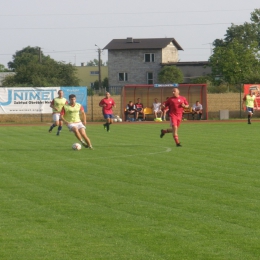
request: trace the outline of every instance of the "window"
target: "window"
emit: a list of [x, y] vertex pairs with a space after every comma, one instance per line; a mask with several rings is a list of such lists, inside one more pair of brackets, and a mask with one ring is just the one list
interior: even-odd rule
[[128, 81], [128, 74], [124, 72], [118, 74], [119, 78], [119, 81]]
[[144, 61], [147, 62], [154, 62], [154, 53], [148, 53], [144, 54]]
[[90, 75], [99, 75], [99, 71], [90, 71]]
[[147, 72], [147, 84], [153, 84], [153, 73], [151, 72]]

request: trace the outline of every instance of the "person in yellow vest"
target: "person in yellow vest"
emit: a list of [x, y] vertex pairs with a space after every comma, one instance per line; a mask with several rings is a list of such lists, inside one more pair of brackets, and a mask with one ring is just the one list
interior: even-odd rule
[[246, 110], [248, 114], [248, 124], [251, 124], [251, 119], [254, 112], [254, 108], [255, 106], [258, 110], [258, 104], [257, 104], [255, 95], [252, 89], [249, 89], [249, 94], [245, 95], [243, 99], [243, 107], [247, 109]]
[[58, 134], [59, 136], [62, 129], [62, 122], [60, 119], [60, 113], [63, 106], [68, 103], [66, 99], [62, 96], [64, 95], [62, 90], [59, 90], [58, 93], [58, 97], [54, 98], [51, 103], [50, 106], [52, 109], [53, 113], [52, 115], [53, 119], [53, 123], [49, 129], [49, 133], [51, 133], [54, 127], [58, 126], [57, 136]]
[[[64, 105], [62, 109], [60, 114], [61, 116], [61, 120], [66, 124], [70, 131], [74, 133], [76, 137], [81, 143], [84, 147], [91, 149], [93, 149], [91, 142], [87, 135], [85, 131], [86, 127], [86, 115], [84, 109], [84, 108], [81, 104], [77, 103], [76, 102], [76, 95], [72, 94], [70, 95], [69, 96], [69, 103]], [[81, 122], [80, 114], [81, 114], [82, 120]]]

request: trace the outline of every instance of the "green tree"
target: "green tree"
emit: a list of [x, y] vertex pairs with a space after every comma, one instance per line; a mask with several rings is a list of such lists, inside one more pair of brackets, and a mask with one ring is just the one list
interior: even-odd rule
[[260, 42], [260, 9], [256, 9], [251, 14], [251, 23], [245, 23], [242, 25], [236, 25], [232, 24], [227, 30], [224, 39], [216, 39], [213, 44], [214, 46], [213, 54], [209, 59], [212, 70], [212, 77], [215, 83], [220, 84], [227, 83], [229, 90], [233, 89], [235, 92], [237, 84], [244, 83], [260, 83], [260, 64], [259, 60]]
[[7, 67], [6, 69], [4, 65], [0, 64], [0, 72], [9, 72], [11, 71], [7, 69]]
[[102, 83], [102, 87], [106, 89], [108, 91], [109, 86], [109, 82], [107, 77], [103, 79]]
[[96, 90], [100, 89], [99, 88], [99, 81], [97, 79], [94, 83], [93, 88]]
[[182, 83], [183, 81], [183, 74], [180, 69], [175, 66], [164, 66], [160, 71], [158, 74], [158, 82], [161, 83], [165, 84], [178, 83]]
[[[244, 48], [244, 46], [235, 39], [232, 42], [224, 46], [219, 46], [214, 49], [214, 54], [209, 58], [212, 69], [212, 73], [216, 80], [218, 80], [221, 82], [226, 82], [230, 84], [247, 83], [245, 82], [251, 81], [251, 77], [256, 75], [260, 68], [260, 64], [258, 58], [257, 59], [258, 53], [258, 49], [255, 44], [247, 47], [249, 48]], [[251, 83], [256, 83], [255, 81]]]
[[[76, 68], [70, 64], [66, 64], [62, 62], [58, 62], [48, 56], [45, 56], [42, 52], [40, 53], [38, 47], [31, 47], [29, 46], [20, 51], [17, 51], [15, 55], [13, 55], [13, 61], [9, 62], [8, 65], [11, 70], [15, 72], [15, 75], [6, 77], [3, 82], [3, 85], [8, 86], [40, 86], [44, 87], [51, 86], [75, 86], [79, 85], [79, 80], [76, 76]], [[41, 55], [41, 63], [39, 58]]]
[[[88, 61], [86, 66], [99, 66], [99, 60], [97, 59], [92, 60]], [[101, 58], [100, 62], [101, 60], [101, 66], [106, 66], [107, 64], [107, 62], [103, 62]]]
[[259, 49], [260, 47], [260, 9], [255, 9], [251, 14], [251, 23], [245, 22], [244, 24], [240, 25], [235, 25], [233, 24], [227, 29], [224, 40], [225, 43], [229, 43], [233, 41], [235, 39], [240, 43], [246, 48], [256, 42], [258, 46]]
[[206, 84], [211, 81], [211, 77], [209, 76], [200, 76], [202, 77], [198, 77], [190, 80], [190, 83], [197, 84]]

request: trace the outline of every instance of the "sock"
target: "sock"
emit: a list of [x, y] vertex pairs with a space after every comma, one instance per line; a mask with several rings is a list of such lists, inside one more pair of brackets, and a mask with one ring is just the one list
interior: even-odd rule
[[61, 131], [62, 130], [62, 126], [59, 126], [58, 129], [58, 131]]
[[51, 131], [56, 125], [54, 124], [52, 124], [50, 128]]
[[88, 145], [82, 138], [81, 141], [79, 142], [81, 142], [83, 146]]
[[180, 143], [178, 137], [178, 135], [174, 135], [174, 139], [176, 144], [179, 144]]
[[112, 123], [107, 123], [107, 130], [108, 132], [110, 128], [110, 124]]

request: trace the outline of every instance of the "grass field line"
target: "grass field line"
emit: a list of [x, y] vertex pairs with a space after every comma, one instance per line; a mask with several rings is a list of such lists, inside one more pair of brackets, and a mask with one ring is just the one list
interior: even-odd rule
[[[153, 155], [158, 154], [171, 152], [173, 150], [169, 147], [155, 146], [149, 146], [152, 147], [156, 147], [163, 148], [166, 150], [153, 152], [143, 153], [128, 154], [120, 155], [116, 155], [110, 156], [106, 154], [105, 156], [91, 157], [91, 161], [93, 159], [99, 160], [100, 159], [105, 159], [122, 158], [133, 157], [143, 155]], [[6, 164], [4, 165], [13, 164], [11, 165], [18, 164], [19, 166], [19, 162], [17, 162], [17, 163], [13, 161], [11, 162], [1, 161], [0, 159], [1, 164]], [[82, 160], [82, 158], [78, 158], [72, 157], [74, 158], [67, 158], [66, 161], [69, 161]], [[49, 160], [45, 161], [41, 160], [32, 160], [37, 163], [38, 162], [44, 163], [45, 162], [49, 162]], [[64, 159], [60, 159], [60, 160], [55, 159], [56, 162], [60, 161], [64, 161]], [[125, 146], [126, 144], [120, 144], [120, 146]], [[127, 144], [129, 146], [137, 146], [135, 145], [131, 145]], [[90, 153], [95, 152], [93, 151], [89, 151]], [[77, 152], [83, 152], [81, 151], [74, 151]], [[84, 148], [81, 149], [84, 150]]]

